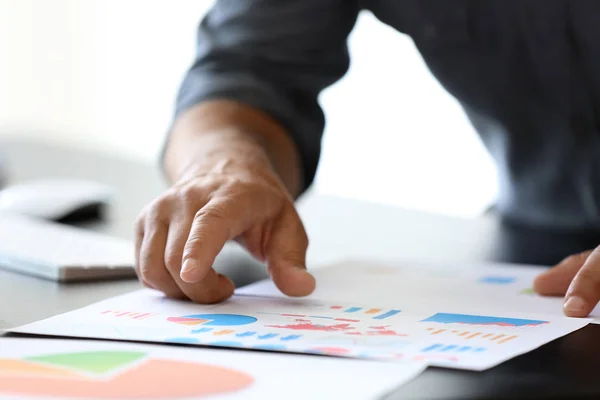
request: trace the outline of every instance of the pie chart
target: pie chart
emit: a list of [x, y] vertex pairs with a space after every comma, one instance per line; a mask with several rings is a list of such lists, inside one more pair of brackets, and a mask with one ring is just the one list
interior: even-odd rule
[[243, 372], [212, 364], [154, 358], [142, 352], [118, 351], [96, 351], [90, 352], [64, 353], [17, 359], [0, 358], [0, 395], [14, 395], [44, 397], [110, 399], [132, 398], [141, 399], [172, 398], [185, 398], [230, 393], [248, 388], [254, 381], [251, 376]]

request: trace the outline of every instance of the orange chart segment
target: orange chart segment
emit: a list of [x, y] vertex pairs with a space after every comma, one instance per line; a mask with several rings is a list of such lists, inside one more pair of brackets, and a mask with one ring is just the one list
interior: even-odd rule
[[37, 364], [32, 362], [14, 359], [0, 359], [0, 382], [4, 377], [25, 376], [53, 378], [85, 379], [75, 372], [62, 368]]
[[[45, 396], [64, 398], [89, 398], [91, 393], [95, 399], [109, 399], [132, 398], [143, 399], [195, 397], [229, 393], [245, 389], [253, 383], [254, 379], [247, 373], [215, 365], [149, 358], [110, 379], [97, 379], [74, 375], [58, 379], [49, 372], [52, 367], [19, 360], [0, 359], [0, 395]], [[169, 386], [162, 383], [169, 382]]]

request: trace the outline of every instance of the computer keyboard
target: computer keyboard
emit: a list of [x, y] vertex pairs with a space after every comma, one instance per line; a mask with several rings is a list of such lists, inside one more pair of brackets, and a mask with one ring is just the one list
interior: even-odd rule
[[125, 240], [58, 223], [7, 213], [0, 213], [0, 268], [8, 269], [17, 272], [59, 281], [90, 280], [134, 276], [134, 247], [132, 242]]

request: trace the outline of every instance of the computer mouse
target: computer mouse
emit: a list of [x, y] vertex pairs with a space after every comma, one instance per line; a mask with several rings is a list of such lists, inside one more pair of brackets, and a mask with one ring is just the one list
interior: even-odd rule
[[0, 212], [16, 213], [32, 217], [56, 221], [65, 219], [76, 218], [101, 213], [105, 206], [109, 205], [114, 195], [114, 190], [108, 186], [94, 181], [73, 179], [44, 179], [10, 185], [0, 190]]

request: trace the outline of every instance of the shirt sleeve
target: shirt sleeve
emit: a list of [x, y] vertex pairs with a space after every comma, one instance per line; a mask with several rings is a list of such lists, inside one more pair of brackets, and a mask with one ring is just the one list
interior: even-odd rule
[[183, 79], [176, 102], [176, 116], [195, 104], [208, 99], [231, 99], [260, 109], [282, 124], [296, 144], [300, 154], [303, 168], [303, 190], [313, 182], [319, 159], [325, 119], [317, 98], [321, 91], [338, 80], [347, 72], [349, 65], [347, 38], [355, 23], [359, 9], [356, 0], [218, 0], [198, 26], [196, 59]]

